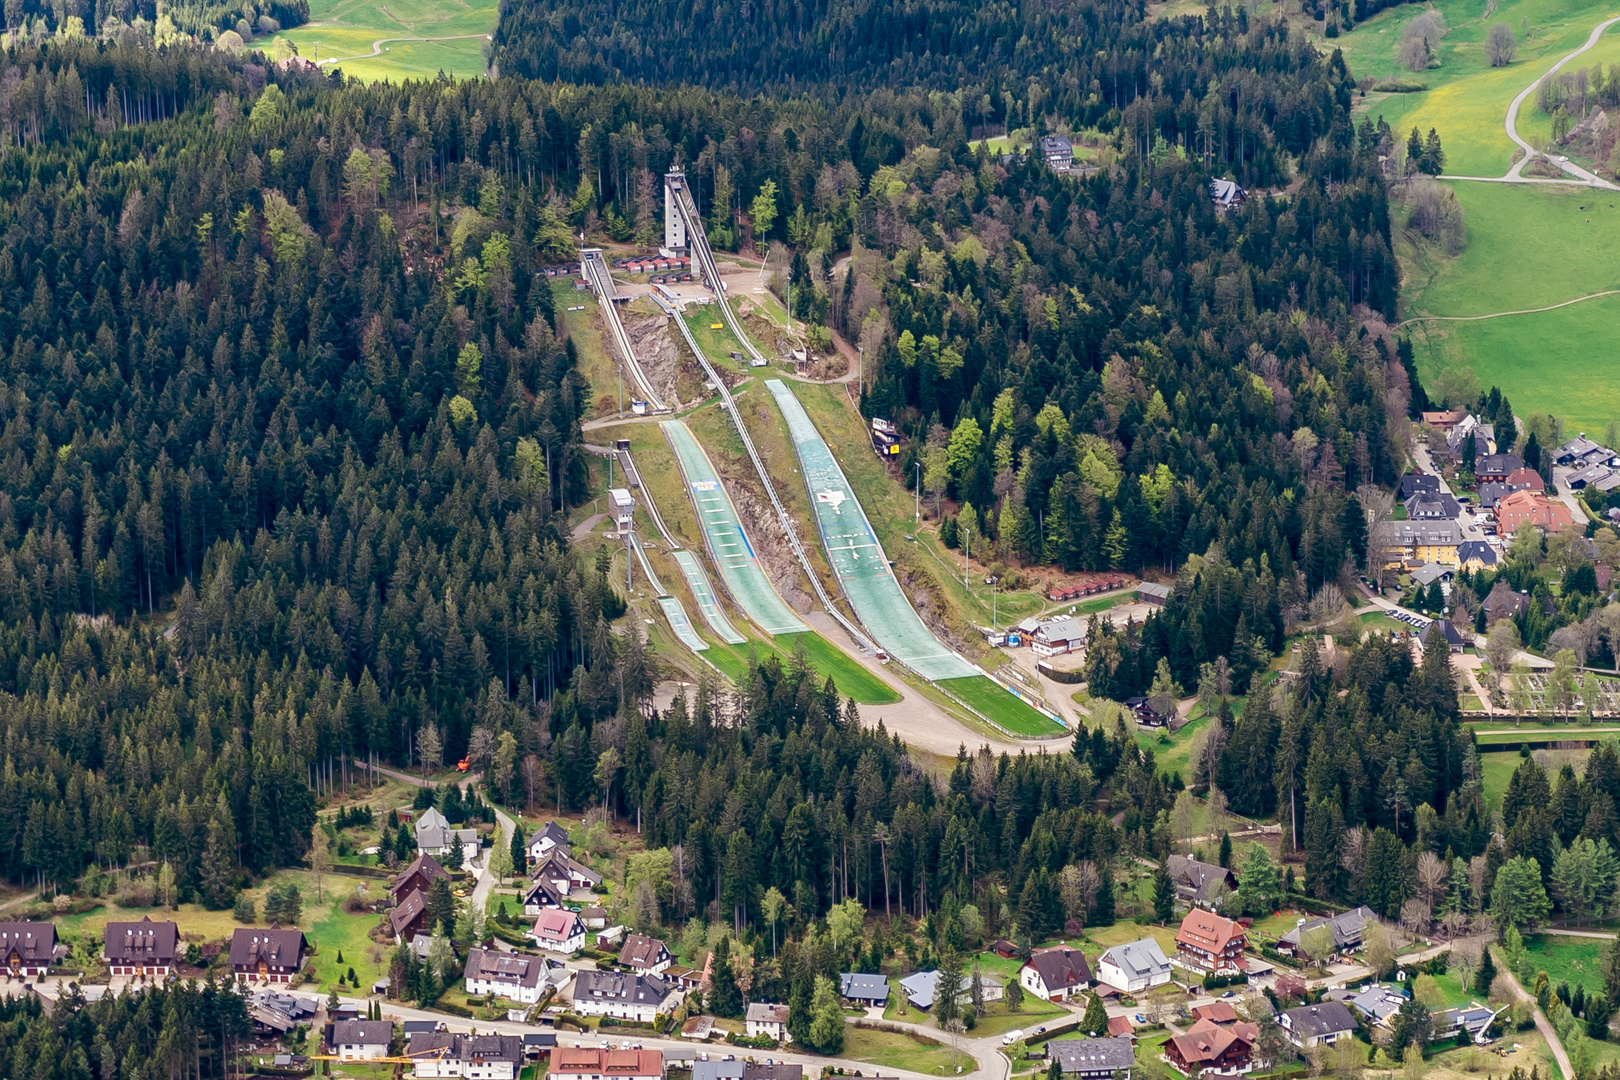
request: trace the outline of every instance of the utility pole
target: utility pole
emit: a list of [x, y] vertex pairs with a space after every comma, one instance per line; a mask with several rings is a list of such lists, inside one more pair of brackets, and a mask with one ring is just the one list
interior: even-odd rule
[[915, 497], [914, 520], [914, 527], [920, 526], [920, 486], [921, 462], [915, 463], [916, 473]]
[[632, 588], [633, 578], [632, 544], [633, 540], [633, 517], [625, 533], [626, 540], [625, 547], [627, 567], [627, 601]]
[[617, 383], [617, 407], [618, 417], [622, 419], [622, 365], [616, 365]]
[[858, 376], [858, 380], [860, 384], [860, 391], [862, 396], [864, 396], [864, 346], [857, 345], [859, 357]]

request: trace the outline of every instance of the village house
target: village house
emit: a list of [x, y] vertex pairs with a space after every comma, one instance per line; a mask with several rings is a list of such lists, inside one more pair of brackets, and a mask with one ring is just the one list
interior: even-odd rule
[[663, 1058], [659, 1050], [610, 1049], [603, 1047], [558, 1047], [552, 1052], [548, 1080], [663, 1080]]
[[547, 877], [541, 876], [533, 880], [524, 893], [522, 900], [524, 913], [533, 916], [548, 908], [562, 908], [567, 898], [568, 889], [559, 887], [558, 883]]
[[585, 945], [586, 931], [583, 923], [575, 912], [562, 909], [548, 909], [540, 912], [530, 936], [534, 938], [541, 949], [564, 955], [573, 955]]
[[543, 958], [471, 947], [468, 952], [464, 972], [467, 993], [471, 998], [492, 994], [520, 1004], [536, 1004], [540, 999], [545, 985], [544, 974], [545, 962]]
[[1238, 1016], [1232, 1004], [1226, 1000], [1218, 1000], [1212, 1003], [1193, 1006], [1191, 1012], [1195, 1022], [1201, 1020], [1206, 1020], [1213, 1024], [1220, 1025], [1232, 1023], [1238, 1021]]
[[1040, 143], [1041, 153], [1047, 165], [1055, 171], [1070, 171], [1073, 166], [1073, 149], [1071, 140], [1064, 136], [1042, 136]]
[[1087, 636], [1088, 625], [1084, 620], [1073, 617], [1062, 617], [1038, 623], [1030, 642], [1032, 651], [1039, 656], [1059, 655], [1083, 650]]
[[1171, 964], [1156, 940], [1147, 938], [1111, 947], [1098, 958], [1096, 969], [1097, 981], [1127, 993], [1134, 994], [1150, 988], [1168, 983], [1171, 978]]
[[1053, 1040], [1047, 1044], [1048, 1053], [1065, 1076], [1085, 1080], [1129, 1080], [1135, 1063], [1135, 1046], [1130, 1038], [1098, 1038]]
[[1404, 506], [1410, 520], [1455, 520], [1461, 512], [1461, 505], [1453, 495], [1439, 492], [1425, 492], [1414, 495], [1405, 501]]
[[1534, 526], [1546, 532], [1556, 532], [1574, 525], [1573, 517], [1568, 507], [1551, 501], [1541, 492], [1529, 490], [1518, 490], [1498, 500], [1494, 508], [1497, 532], [1502, 537], [1512, 537], [1521, 527]]
[[329, 1052], [344, 1061], [361, 1061], [378, 1059], [389, 1055], [394, 1031], [392, 1022], [379, 1020], [344, 1020], [327, 1026], [327, 1044]]
[[1481, 605], [1486, 613], [1488, 626], [1503, 618], [1516, 619], [1525, 613], [1528, 607], [1528, 597], [1522, 592], [1514, 590], [1505, 580], [1498, 580]]
[[1422, 422], [1442, 432], [1448, 432], [1454, 427], [1468, 417], [1469, 413], [1464, 409], [1452, 409], [1441, 411], [1425, 411], [1421, 413]]
[[1318, 1045], [1332, 1044], [1344, 1038], [1353, 1038], [1357, 1024], [1344, 1002], [1326, 1001], [1319, 1004], [1302, 1006], [1284, 1011], [1279, 1016], [1278, 1021], [1288, 1039], [1305, 1050]]
[[1304, 935], [1324, 926], [1330, 931], [1333, 953], [1345, 954], [1359, 950], [1362, 946], [1366, 929], [1377, 922], [1376, 913], [1366, 906], [1359, 906], [1350, 910], [1330, 917], [1301, 920], [1295, 927], [1280, 938], [1276, 947], [1278, 951], [1290, 956], [1300, 956], [1301, 940]]
[[388, 912], [389, 921], [397, 944], [408, 941], [429, 932], [425, 892], [419, 889], [409, 893]]
[[1421, 473], [1409, 473], [1402, 476], [1400, 486], [1400, 497], [1403, 502], [1412, 496], [1421, 492], [1438, 492], [1440, 488], [1439, 478], [1433, 474]]
[[146, 917], [138, 922], [108, 922], [105, 927], [103, 957], [112, 976], [142, 977], [163, 980], [171, 974], [176, 961], [179, 940], [178, 925], [173, 921], [155, 922]]
[[586, 969], [576, 974], [573, 992], [574, 1011], [581, 1016], [606, 1016], [643, 1023], [653, 1023], [658, 1016], [672, 1011], [684, 997], [670, 982], [656, 975], [640, 975], [617, 971], [594, 971]]
[[1240, 924], [1208, 911], [1195, 908], [1182, 921], [1176, 937], [1178, 960], [1182, 965], [1201, 975], [1230, 976], [1242, 973], [1244, 969], [1243, 953], [1246, 947], [1246, 933]]
[[1498, 553], [1492, 545], [1483, 541], [1468, 541], [1458, 546], [1458, 557], [1461, 568], [1476, 574], [1482, 570], [1495, 568], [1499, 561]]
[[1167, 871], [1175, 888], [1177, 900], [1192, 906], [1213, 910], [1217, 909], [1225, 897], [1236, 890], [1237, 880], [1229, 869], [1184, 856], [1171, 854], [1167, 862]]
[[1540, 474], [1535, 470], [1524, 467], [1515, 470], [1508, 475], [1503, 482], [1511, 491], [1522, 490], [1528, 490], [1544, 494], [1545, 488], [1545, 482]]
[[425, 894], [436, 880], [449, 880], [451, 876], [433, 856], [423, 853], [401, 871], [389, 887], [391, 895], [396, 905], [413, 891], [420, 891]]
[[840, 977], [840, 996], [846, 1000], [864, 1007], [882, 1007], [886, 1005], [889, 994], [887, 979], [880, 974], [842, 973]]
[[[468, 1035], [443, 1032], [413, 1033], [406, 1053], [415, 1060], [415, 1076], [419, 1078], [460, 1078], [464, 1080], [517, 1080], [523, 1065], [523, 1047], [521, 1037], [514, 1035]], [[659, 1073], [649, 1076], [627, 1073], [617, 1074], [633, 1080], [660, 1080]], [[552, 1076], [557, 1077], [556, 1054], [575, 1053], [559, 1047], [554, 1051]], [[590, 1080], [573, 1073], [568, 1080]], [[661, 1062], [657, 1051], [631, 1053], [650, 1053]], [[599, 1071], [597, 1075], [605, 1079], [606, 1073]]]
[[1523, 459], [1519, 455], [1511, 453], [1484, 454], [1476, 458], [1475, 467], [1475, 477], [1478, 482], [1505, 482], [1508, 475], [1524, 467]]
[[559, 848], [550, 852], [535, 869], [534, 877], [546, 877], [569, 892], [575, 889], [593, 889], [602, 883], [602, 875], [575, 859], [565, 851]]
[[1207, 1019], [1200, 1019], [1186, 1033], [1173, 1036], [1164, 1045], [1164, 1056], [1174, 1069], [1188, 1077], [1209, 1074], [1233, 1076], [1248, 1072], [1254, 1066], [1253, 1053], [1257, 1032], [1253, 1024], [1221, 1026]]
[[1449, 652], [1453, 654], [1462, 654], [1466, 644], [1466, 640], [1450, 619], [1441, 618], [1433, 620], [1421, 634], [1422, 643], [1426, 646], [1431, 635], [1439, 635], [1445, 642]]
[[1066, 945], [1034, 950], [1019, 972], [1019, 981], [1025, 990], [1044, 1000], [1053, 1001], [1065, 1001], [1076, 997], [1089, 988], [1094, 979], [1088, 960], [1080, 950]]
[[529, 860], [534, 863], [538, 863], [544, 859], [554, 850], [562, 850], [565, 854], [571, 851], [571, 842], [567, 830], [554, 821], [549, 821], [528, 838], [527, 851]]
[[54, 959], [57, 937], [55, 925], [49, 922], [20, 921], [16, 922], [0, 922], [0, 960], [3, 960], [4, 973], [14, 978], [29, 978], [45, 976]]
[[274, 924], [270, 929], [240, 928], [234, 931], [230, 951], [230, 963], [235, 980], [240, 983], [262, 982], [277, 983], [290, 983], [301, 968], [306, 946], [305, 936], [298, 928], [283, 930]]
[[1385, 551], [1385, 568], [1396, 569], [1405, 566], [1419, 566], [1429, 561], [1453, 567], [1458, 566], [1457, 549], [1462, 540], [1461, 527], [1453, 520], [1408, 520], [1380, 522], [1379, 528]]
[[414, 824], [419, 852], [441, 858], [458, 851], [463, 864], [473, 861], [478, 855], [481, 845], [476, 829], [454, 829], [443, 814], [433, 807], [422, 812]]
[[637, 933], [627, 937], [618, 957], [619, 964], [638, 974], [656, 974], [664, 972], [671, 964], [672, 958], [667, 946], [660, 940]]
[[751, 1038], [767, 1037], [784, 1044], [793, 1041], [787, 1029], [789, 1010], [788, 1005], [757, 1002], [752, 1002], [747, 1007], [745, 1019], [747, 1036]]
[[1246, 191], [1233, 180], [1219, 178], [1210, 180], [1209, 191], [1217, 212], [1224, 212], [1240, 205], [1246, 200]]

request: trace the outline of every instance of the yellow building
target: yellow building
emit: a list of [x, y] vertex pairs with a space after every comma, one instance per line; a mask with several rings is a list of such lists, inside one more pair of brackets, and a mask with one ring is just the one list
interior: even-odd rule
[[1405, 520], [1385, 523], [1385, 538], [1386, 568], [1398, 569], [1404, 566], [1419, 566], [1431, 562], [1452, 568], [1460, 568], [1458, 550], [1462, 540], [1462, 532], [1457, 522], [1446, 520]]

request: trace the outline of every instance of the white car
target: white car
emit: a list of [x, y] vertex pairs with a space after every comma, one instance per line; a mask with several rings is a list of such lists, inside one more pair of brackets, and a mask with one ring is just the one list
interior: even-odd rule
[[1024, 1032], [1020, 1029], [1014, 1029], [1004, 1034], [1003, 1039], [1003, 1045], [1008, 1046], [1024, 1037]]

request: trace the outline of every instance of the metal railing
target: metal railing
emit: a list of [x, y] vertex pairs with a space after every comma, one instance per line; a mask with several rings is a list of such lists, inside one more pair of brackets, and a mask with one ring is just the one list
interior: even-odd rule
[[639, 388], [650, 408], [658, 412], [669, 411], [658, 397], [634, 352], [633, 346], [618, 314], [616, 306], [617, 288], [602, 259], [600, 249], [582, 249], [581, 260], [583, 273], [597, 296], [611, 335], [623, 357], [633, 383]]

